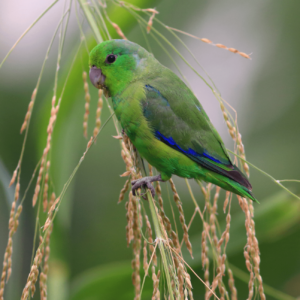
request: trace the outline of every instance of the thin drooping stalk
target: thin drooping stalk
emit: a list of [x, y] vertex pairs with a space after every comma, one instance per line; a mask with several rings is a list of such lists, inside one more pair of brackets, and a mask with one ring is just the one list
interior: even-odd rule
[[99, 30], [96, 22], [94, 18], [86, 1], [82, 0], [78, 0], [83, 11], [90, 26], [96, 39], [97, 43], [101, 43], [103, 40], [103, 39]]
[[300, 197], [295, 194], [283, 185], [279, 182], [281, 182], [280, 180], [276, 180], [274, 177], [260, 169], [248, 161], [244, 159], [240, 156], [229, 149], [226, 150], [239, 158], [243, 161], [248, 163], [249, 165], [261, 173], [268, 177], [274, 182], [286, 191], [291, 195], [300, 200]]

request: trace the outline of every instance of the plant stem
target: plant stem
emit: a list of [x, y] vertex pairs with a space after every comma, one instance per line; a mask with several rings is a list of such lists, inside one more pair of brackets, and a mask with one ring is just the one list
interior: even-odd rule
[[88, 22], [95, 36], [97, 43], [101, 43], [103, 40], [102, 36], [101, 35], [96, 22], [91, 12], [87, 2], [83, 0], [78, 0]]
[[164, 238], [159, 221], [157, 216], [153, 199], [149, 190], [147, 190], [147, 198], [148, 200], [154, 226], [155, 231], [157, 239], [160, 241], [158, 241], [158, 245], [161, 255], [161, 257], [165, 271], [166, 278], [167, 280], [167, 284], [169, 292], [170, 300], [174, 300], [173, 292], [172, 288], [167, 259], [167, 255], [164, 243]]

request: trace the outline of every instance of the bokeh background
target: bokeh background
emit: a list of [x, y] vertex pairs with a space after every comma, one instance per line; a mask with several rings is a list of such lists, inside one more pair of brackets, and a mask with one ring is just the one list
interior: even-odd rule
[[[300, 179], [299, 164], [300, 140], [300, 58], [299, 54], [300, 2], [295, 0], [287, 1], [231, 0], [223, 1], [201, 0], [177, 1], [135, 1], [142, 7], [155, 7], [160, 12], [158, 18], [168, 25], [251, 54], [252, 60], [248, 60], [230, 52], [216, 48], [184, 36], [182, 38], [214, 81], [222, 95], [237, 111], [240, 130], [242, 134], [248, 160], [277, 179]], [[67, 192], [55, 221], [51, 241], [51, 253], [48, 300], [79, 299], [133, 299], [130, 261], [132, 257], [132, 250], [126, 247], [125, 231], [126, 221], [124, 202], [117, 205], [118, 195], [126, 179], [119, 177], [125, 170], [120, 154], [119, 143], [111, 137], [116, 133], [111, 121], [101, 133], [96, 144], [90, 150]], [[60, 0], [39, 22], [19, 44], [0, 70], [0, 258], [4, 254], [8, 232], [8, 219], [14, 190], [7, 188], [20, 154], [23, 138], [19, 133], [50, 39], [60, 18], [64, 3]], [[260, 205], [255, 204], [256, 212], [256, 229], [261, 251], [261, 274], [265, 283], [283, 293], [269, 289], [268, 299], [295, 299], [300, 296], [300, 201], [286, 193], [271, 180], [256, 170], [251, 168], [251, 182]], [[87, 52], [83, 49], [79, 55], [69, 81], [58, 117], [54, 138], [51, 176], [58, 194], [83, 153], [87, 142], [83, 137], [82, 125], [84, 110], [84, 98], [82, 71], [88, 69]], [[23, 194], [44, 147], [57, 54], [57, 39], [48, 60], [35, 106], [22, 167], [21, 190]], [[13, 273], [6, 290], [6, 299], [19, 299], [29, 271], [36, 214], [36, 210], [31, 207], [32, 188], [25, 202], [20, 226], [14, 240]], [[12, 0], [0, 2], [0, 57], [1, 61], [19, 36], [51, 2], [31, 0], [27, 1]], [[204, 83], [170, 50], [171, 54], [179, 65], [227, 146], [232, 147], [230, 138], [216, 99]], [[227, 253], [230, 262], [241, 271], [246, 271], [243, 254], [243, 248], [246, 242], [243, 214], [234, 200], [232, 211], [231, 236]], [[63, 55], [59, 83], [61, 87], [78, 42], [79, 34], [73, 6]], [[129, 39], [146, 47], [144, 39], [133, 19], [127, 13], [111, 10], [111, 19], [119, 24]], [[200, 256], [202, 222], [197, 220], [193, 223], [190, 234], [194, 250], [200, 254], [188, 262], [202, 276]], [[182, 180], [175, 179], [188, 221], [194, 207]], [[243, 279], [244, 273], [235, 272], [239, 299], [246, 299], [248, 288]], [[167, 56], [151, 39], [152, 52], [162, 63], [175, 70]], [[90, 120], [90, 134], [93, 127], [98, 92], [90, 86], [92, 98]], [[194, 281], [194, 299], [203, 299], [204, 288], [199, 281]], [[197, 70], [201, 71], [185, 49], [174, 40], [176, 46]], [[287, 187], [299, 195], [300, 183], [285, 183]], [[146, 280], [145, 299], [150, 299], [151, 282], [150, 278]], [[198, 187], [194, 186], [196, 196], [203, 208], [203, 198]], [[102, 122], [109, 116], [108, 108], [104, 104]], [[219, 215], [221, 226], [225, 216], [220, 209]], [[96, 43], [90, 38], [89, 49]]]

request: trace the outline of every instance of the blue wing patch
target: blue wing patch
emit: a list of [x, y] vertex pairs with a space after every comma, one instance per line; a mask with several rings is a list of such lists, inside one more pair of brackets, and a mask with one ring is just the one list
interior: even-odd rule
[[204, 152], [200, 154], [201, 153], [198, 153], [192, 149], [190, 148], [187, 150], [182, 149], [174, 140], [172, 137], [166, 137], [158, 131], [155, 131], [155, 136], [158, 140], [162, 140], [164, 142], [174, 149], [179, 151], [185, 154], [190, 155], [196, 157], [204, 157], [209, 159], [217, 163], [222, 163], [222, 162], [209, 155]]

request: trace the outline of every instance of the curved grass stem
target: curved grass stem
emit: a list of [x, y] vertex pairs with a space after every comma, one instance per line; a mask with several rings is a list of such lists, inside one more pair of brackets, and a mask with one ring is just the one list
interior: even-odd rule
[[98, 27], [97, 23], [94, 18], [90, 10], [89, 4], [84, 0], [78, 0], [88, 22], [91, 28], [97, 42], [97, 43], [101, 43], [103, 40], [103, 39], [99, 30]]
[[[266, 172], [255, 166], [255, 165], [244, 159], [240, 156], [232, 151], [228, 149], [227, 150], [227, 151], [238, 157], [240, 159], [245, 162], [258, 171], [268, 177], [275, 183], [290, 194], [299, 200], [300, 200], [300, 197], [295, 194], [283, 185], [279, 182], [281, 182], [281, 180], [277, 180], [269, 174]], [[297, 181], [296, 179], [295, 181]]]

